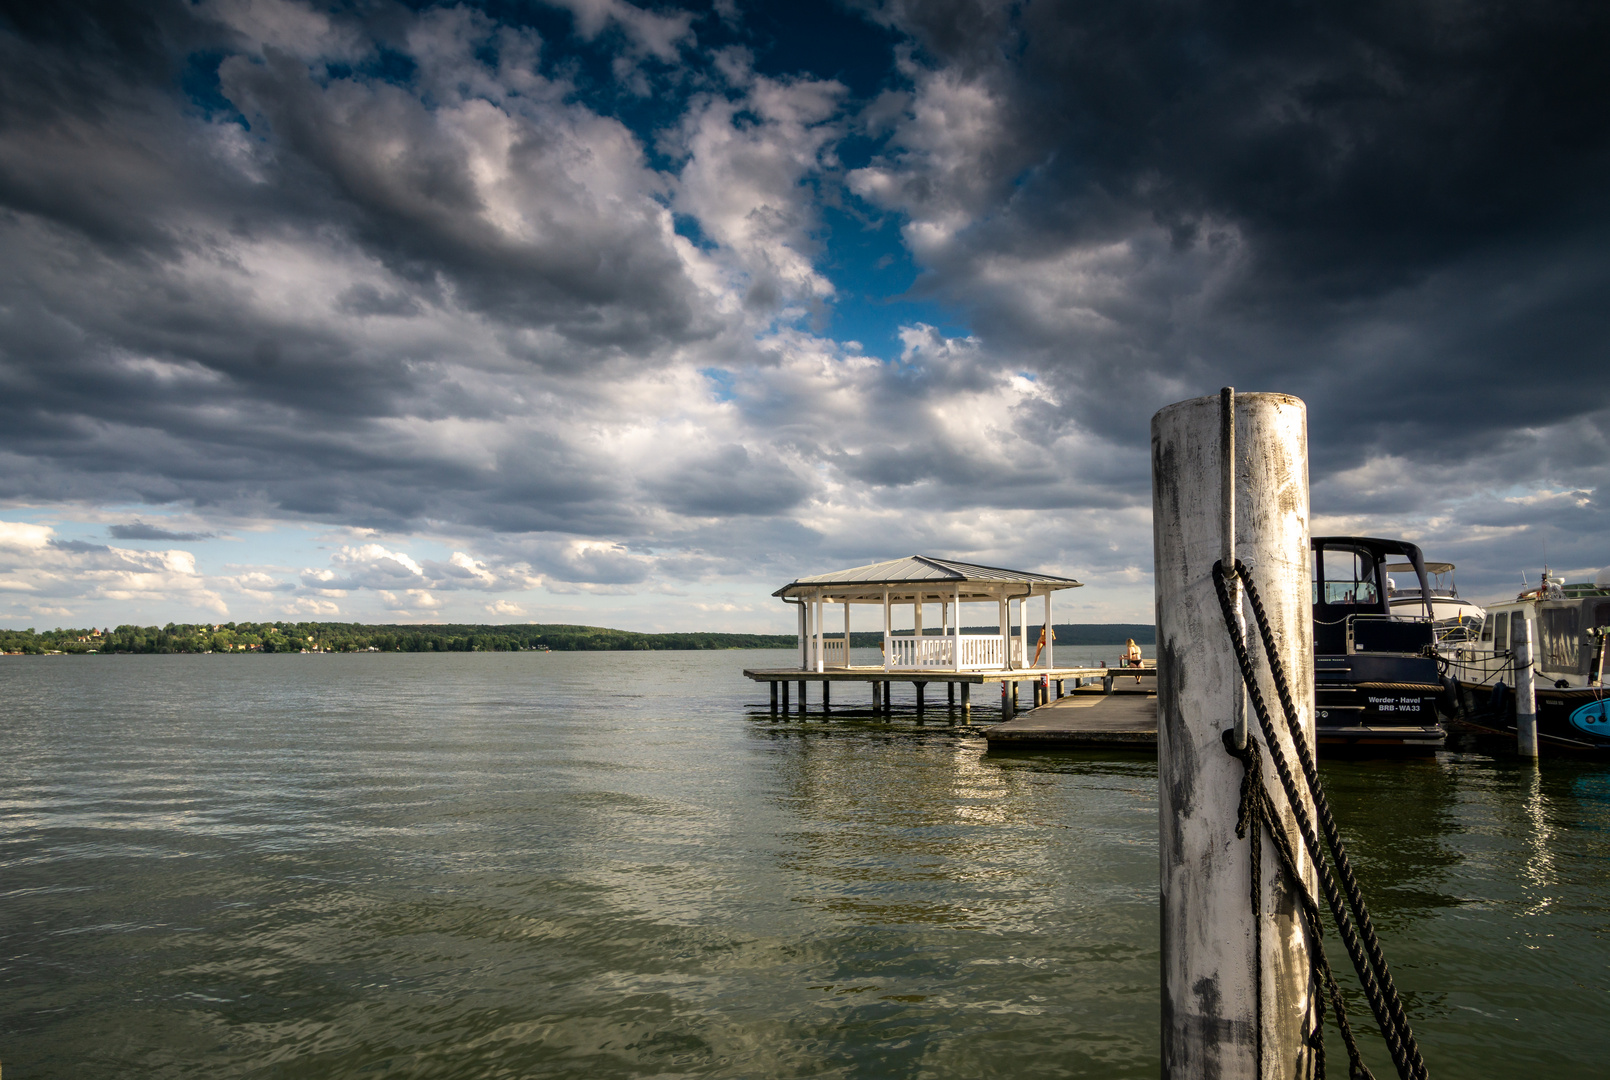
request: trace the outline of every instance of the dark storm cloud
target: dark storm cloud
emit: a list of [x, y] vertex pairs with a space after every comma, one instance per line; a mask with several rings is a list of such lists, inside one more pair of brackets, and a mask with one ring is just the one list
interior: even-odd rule
[[[497, 422], [545, 411], [566, 386], [483, 385], [477, 366], [507, 367], [508, 355], [564, 378], [608, 379], [615, 364], [662, 366], [666, 347], [710, 332], [715, 323], [689, 306], [690, 287], [657, 222], [652, 178], [624, 127], [562, 104], [563, 91], [521, 67], [540, 43], [463, 10], [386, 16], [419, 67], [415, 85], [329, 73], [320, 51], [347, 65], [376, 54], [362, 27], [291, 4], [257, 5], [264, 24], [280, 19], [281, 43], [260, 45], [217, 20], [239, 5], [101, 5], [32, 11], [0, 26], [0, 195], [10, 212], [0, 225], [7, 256], [0, 274], [0, 420], [9, 453], [26, 462], [0, 480], [0, 496], [195, 502], [396, 527], [426, 514], [496, 527], [619, 530], [632, 516], [621, 482], [580, 460], [542, 424], [513, 445], [481, 452], [478, 467], [420, 446], [407, 429], [448, 420]], [[521, 242], [488, 224], [486, 194], [466, 177], [472, 165], [505, 171], [498, 195], [542, 232]], [[215, 78], [210, 121], [179, 90], [195, 73]], [[506, 159], [490, 161], [476, 137], [496, 150], [508, 136]], [[322, 271], [336, 286], [325, 293], [305, 281]], [[489, 472], [501, 456], [520, 474]], [[455, 99], [456, 79], [480, 92]]]
[[[928, 550], [1133, 577], [1148, 561], [1146, 422], [1156, 407], [1225, 385], [1296, 392], [1309, 402], [1316, 512], [1365, 531], [1416, 530], [1428, 542], [1514, 561], [1546, 523], [1551, 549], [1587, 565], [1605, 501], [1610, 431], [1610, 15], [1601, 4], [1355, 4], [870, 2], [833, 18], [831, 35], [782, 35], [780, 16], [568, 2], [530, 9], [537, 31], [468, 7], [316, 6], [299, 0], [18, 6], [0, 32], [0, 500], [207, 508], [207, 520], [309, 520], [392, 535], [473, 536], [487, 560], [432, 561], [364, 543], [301, 578], [300, 593], [504, 589], [527, 571], [576, 590], [631, 590], [668, 575], [690, 581]], [[884, 258], [917, 271], [907, 293], [944, 331], [906, 319], [897, 356], [869, 356], [820, 332], [862, 286], [847, 229], [901, 239]], [[179, 542], [206, 538], [134, 521], [111, 527], [114, 538]], [[240, 588], [282, 589], [255, 571]]]
[[179, 531], [169, 530], [136, 521], [126, 524], [116, 524], [109, 526], [108, 532], [113, 539], [129, 540], [166, 541], [188, 542], [214, 538], [216, 534], [209, 532]]
[[[972, 308], [990, 343], [1019, 348], [1084, 377], [1117, 378], [1151, 371], [1204, 388], [1218, 375], [1294, 377], [1309, 391], [1322, 435], [1330, 441], [1362, 424], [1388, 445], [1421, 394], [1403, 392], [1377, 404], [1392, 420], [1347, 407], [1349, 380], [1462, 371], [1460, 404], [1509, 411], [1528, 424], [1544, 391], [1508, 385], [1517, 365], [1553, 357], [1573, 382], [1571, 413], [1603, 408], [1610, 382], [1603, 343], [1610, 321], [1605, 243], [1610, 216], [1610, 9], [1594, 3], [1132, 4], [895, 3], [876, 6], [882, 18], [913, 33], [934, 68], [975, 85], [998, 102], [998, 133], [978, 158], [983, 171], [950, 177], [908, 124], [891, 147], [891, 159], [907, 168], [902, 189], [884, 199], [920, 218], [952, 209], [974, 210], [968, 230], [935, 255], [928, 287]], [[1149, 224], [1168, 242], [1131, 269], [1141, 290], [1099, 299], [1108, 332], [1082, 331], [1032, 310], [980, 271], [993, 256], [1033, 259], [1131, 239]], [[1240, 252], [1235, 272], [1192, 312], [1171, 306], [1197, 293], [1216, 246]], [[1359, 349], [1361, 328], [1383, 330], [1375, 349]], [[1101, 410], [1091, 406], [1081, 416], [1099, 425]]]
[[[889, 140], [848, 183], [863, 198], [898, 215], [924, 273], [915, 290], [966, 309], [985, 350], [1039, 370], [1072, 425], [1139, 448], [1156, 407], [1224, 385], [1295, 392], [1309, 403], [1316, 513], [1417, 530], [1447, 545], [1481, 534], [1473, 507], [1480, 492], [1562, 487], [1601, 490], [1610, 479], [1610, 451], [1601, 437], [1610, 409], [1610, 71], [1610, 9], [1594, 3], [1124, 4], [924, 2], [866, 3], [870, 15], [909, 34], [917, 47], [910, 96], [890, 95], [865, 113], [868, 130]], [[1548, 504], [1524, 504], [1533, 549], [1584, 524]], [[1399, 464], [1385, 487], [1353, 474], [1381, 457]]]

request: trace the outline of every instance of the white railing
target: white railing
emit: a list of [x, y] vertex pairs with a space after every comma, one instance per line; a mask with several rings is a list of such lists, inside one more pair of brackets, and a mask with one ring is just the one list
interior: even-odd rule
[[825, 638], [821, 641], [823, 666], [828, 668], [849, 666], [847, 643], [843, 638]]
[[[982, 635], [942, 636], [889, 635], [889, 667], [898, 669], [925, 668], [959, 670], [1000, 669], [1005, 668], [1003, 642], [999, 635]], [[1013, 653], [1020, 653], [1017, 641], [1013, 640]], [[960, 647], [960, 664], [956, 664], [956, 648]]]

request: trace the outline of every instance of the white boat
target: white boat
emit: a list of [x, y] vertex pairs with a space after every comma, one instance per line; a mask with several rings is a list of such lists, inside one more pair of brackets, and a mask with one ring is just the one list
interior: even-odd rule
[[1459, 689], [1459, 719], [1472, 729], [1509, 734], [1515, 730], [1513, 627], [1524, 619], [1531, 622], [1536, 683], [1537, 733], [1541, 743], [1569, 751], [1610, 752], [1610, 706], [1604, 687], [1607, 633], [1610, 629], [1610, 569], [1601, 571], [1593, 582], [1568, 583], [1545, 570], [1538, 585], [1521, 592], [1515, 600], [1490, 605], [1481, 632], [1475, 639], [1441, 650]]
[[[1486, 619], [1486, 610], [1469, 600], [1459, 597], [1453, 575], [1454, 563], [1428, 561], [1423, 564], [1429, 578], [1430, 612], [1435, 638], [1439, 648], [1479, 639]], [[1388, 576], [1388, 593], [1390, 608], [1394, 615], [1417, 617], [1426, 615], [1426, 606], [1412, 565], [1405, 561], [1384, 566], [1384, 570]], [[1400, 579], [1417, 583], [1400, 589], [1395, 582]]]

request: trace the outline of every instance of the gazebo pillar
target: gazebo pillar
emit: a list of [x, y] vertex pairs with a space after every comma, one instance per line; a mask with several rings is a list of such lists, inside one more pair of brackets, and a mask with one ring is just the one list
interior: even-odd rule
[[1027, 649], [1027, 603], [1028, 597], [1024, 596], [1018, 601], [1019, 617], [1019, 637], [1024, 669], [1030, 667], [1030, 655]]
[[1010, 669], [1009, 603], [1003, 592], [1002, 596], [998, 600], [998, 613], [1000, 633], [1002, 648], [1002, 669]]
[[824, 602], [822, 594], [819, 590], [815, 595], [814, 628], [814, 662], [813, 667], [816, 672], [820, 673], [824, 668], [823, 657], [823, 610]]
[[960, 614], [961, 592], [959, 583], [955, 588], [953, 612], [954, 612], [953, 631], [953, 671], [961, 672], [962, 662], [960, 651]]
[[1044, 626], [1046, 644], [1045, 648], [1046, 666], [1049, 670], [1055, 666], [1053, 661], [1054, 635], [1052, 629], [1052, 618], [1051, 614], [1052, 602], [1051, 592], [1047, 591], [1044, 596], [1045, 609]]
[[802, 600], [798, 605], [798, 643], [800, 669], [805, 671], [808, 667], [808, 637], [807, 614], [808, 602]]
[[914, 662], [917, 667], [922, 667], [923, 644], [922, 595], [919, 587], [914, 603], [914, 645], [915, 651]]
[[850, 622], [851, 602], [847, 597], [843, 600], [844, 612], [844, 653], [845, 667], [850, 668], [850, 637], [851, 633]]
[[886, 586], [883, 590], [883, 665], [885, 672], [891, 670], [892, 658], [890, 591]]

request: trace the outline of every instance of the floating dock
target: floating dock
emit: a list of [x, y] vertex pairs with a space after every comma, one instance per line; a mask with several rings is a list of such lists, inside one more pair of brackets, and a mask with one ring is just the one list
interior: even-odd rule
[[1117, 748], [1155, 752], [1157, 744], [1157, 697], [1143, 685], [1132, 690], [1115, 690], [1106, 694], [1098, 690], [1080, 691], [1053, 701], [988, 729], [984, 733], [992, 749], [1034, 748], [1091, 749]]

